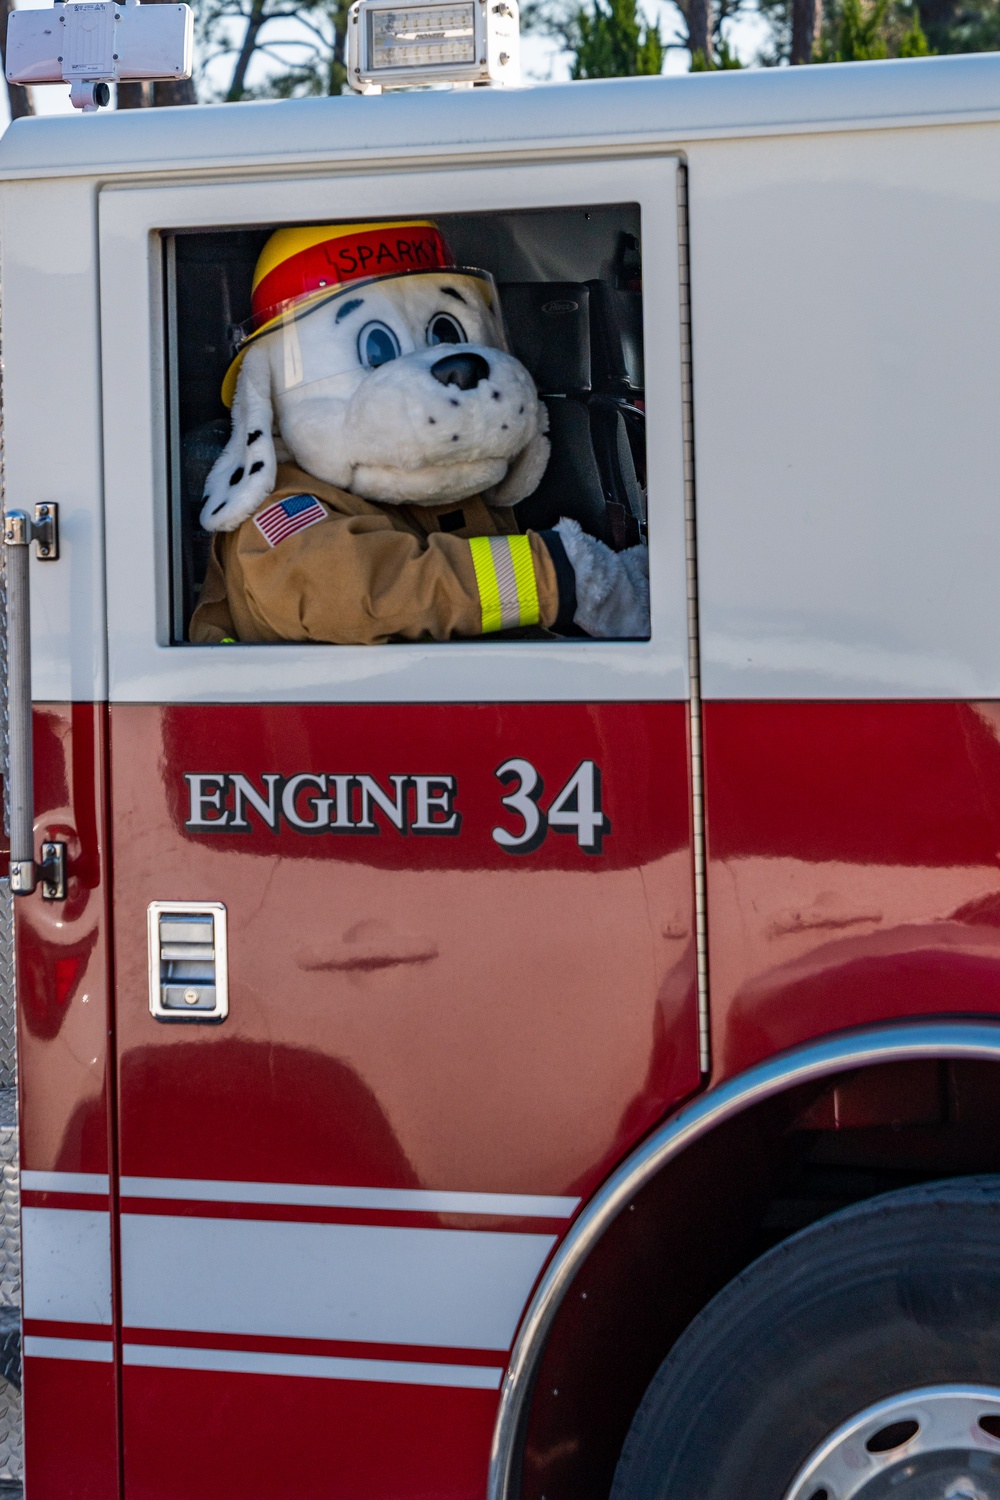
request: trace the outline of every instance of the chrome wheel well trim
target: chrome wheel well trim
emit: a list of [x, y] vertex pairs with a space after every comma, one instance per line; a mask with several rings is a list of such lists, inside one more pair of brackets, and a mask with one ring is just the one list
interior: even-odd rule
[[513, 1463], [533, 1381], [544, 1344], [568, 1288], [594, 1246], [632, 1198], [670, 1161], [714, 1128], [752, 1106], [800, 1084], [852, 1068], [887, 1062], [958, 1059], [1000, 1061], [1000, 1021], [907, 1022], [836, 1034], [780, 1054], [696, 1097], [636, 1148], [589, 1201], [549, 1263], [523, 1316], [504, 1378], [491, 1449], [486, 1500], [509, 1500]]

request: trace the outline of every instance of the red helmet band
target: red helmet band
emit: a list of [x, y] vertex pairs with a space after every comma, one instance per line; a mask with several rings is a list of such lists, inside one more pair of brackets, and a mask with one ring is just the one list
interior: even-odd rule
[[428, 226], [388, 226], [328, 240], [290, 257], [263, 278], [254, 290], [252, 301], [253, 323], [258, 328], [290, 302], [327, 287], [333, 287], [366, 277], [419, 270], [433, 271], [451, 269], [455, 263], [447, 244], [438, 229]]

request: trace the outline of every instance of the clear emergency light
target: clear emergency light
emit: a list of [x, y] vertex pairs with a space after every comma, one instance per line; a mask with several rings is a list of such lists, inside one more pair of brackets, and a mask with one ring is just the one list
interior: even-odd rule
[[401, 5], [395, 0], [358, 0], [350, 8], [347, 39], [348, 83], [361, 93], [378, 93], [387, 88], [448, 83], [459, 85], [516, 85], [520, 83], [520, 46], [518, 0], [433, 0]]
[[9, 82], [27, 85], [69, 82], [71, 102], [88, 113], [109, 102], [110, 83], [119, 81], [174, 80], [190, 78], [193, 66], [193, 14], [187, 3], [141, 5], [138, 0], [79, 0], [78, 4], [57, 0], [51, 10], [16, 10], [9, 14], [5, 73]]

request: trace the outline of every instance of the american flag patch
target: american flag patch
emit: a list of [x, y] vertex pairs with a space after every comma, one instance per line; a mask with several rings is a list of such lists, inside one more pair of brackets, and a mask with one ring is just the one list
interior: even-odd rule
[[308, 494], [297, 494], [274, 503], [254, 517], [254, 523], [271, 547], [293, 534], [326, 519], [327, 513], [316, 497]]

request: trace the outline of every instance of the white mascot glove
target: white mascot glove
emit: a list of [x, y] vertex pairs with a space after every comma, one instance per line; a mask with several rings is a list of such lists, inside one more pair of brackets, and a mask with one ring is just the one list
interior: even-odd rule
[[650, 628], [648, 565], [648, 552], [646, 546], [639, 545], [617, 553], [595, 538], [584, 532], [576, 521], [563, 517], [554, 528], [560, 538], [575, 576], [577, 603], [574, 623], [592, 637], [607, 639], [648, 637]]

